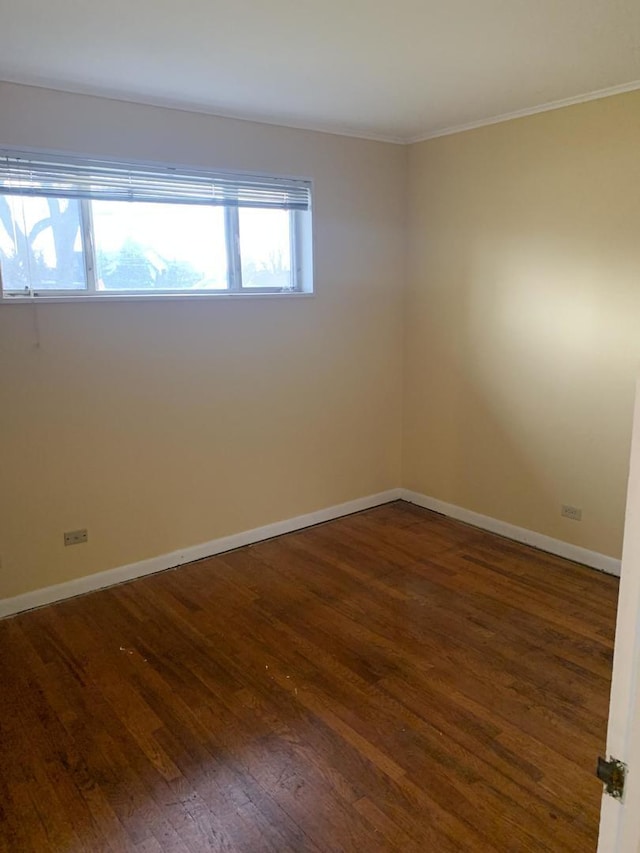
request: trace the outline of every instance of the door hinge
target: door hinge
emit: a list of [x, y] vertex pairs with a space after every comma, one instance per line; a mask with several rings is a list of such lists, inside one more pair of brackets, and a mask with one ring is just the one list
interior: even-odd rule
[[627, 765], [613, 757], [608, 760], [598, 756], [596, 775], [603, 783], [605, 787], [605, 793], [616, 799], [622, 799], [624, 792], [625, 781], [627, 770]]

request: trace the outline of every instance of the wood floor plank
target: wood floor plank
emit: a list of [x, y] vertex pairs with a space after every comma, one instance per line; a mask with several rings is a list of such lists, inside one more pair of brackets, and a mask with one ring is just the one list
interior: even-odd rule
[[102, 851], [272, 853], [515, 851], [587, 853], [596, 849], [600, 787], [592, 772], [596, 757], [604, 749], [618, 580], [400, 501], [0, 622], [0, 851]]

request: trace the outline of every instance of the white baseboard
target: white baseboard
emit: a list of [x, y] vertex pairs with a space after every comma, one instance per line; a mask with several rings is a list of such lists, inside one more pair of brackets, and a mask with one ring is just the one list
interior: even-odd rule
[[10, 598], [0, 599], [0, 618], [100, 589], [112, 586], [141, 577], [281, 535], [400, 499], [402, 495], [402, 489], [393, 489], [350, 501], [293, 518], [217, 539], [134, 563], [29, 592]]
[[0, 599], [0, 618], [108, 587], [271, 538], [397, 500], [403, 500], [466, 523], [567, 559], [578, 562], [615, 576], [620, 576], [620, 560], [543, 535], [406, 489], [397, 488], [350, 501], [303, 515], [158, 556], [5, 599]]
[[534, 547], [540, 550], [571, 560], [619, 577], [621, 572], [621, 560], [593, 551], [523, 528], [406, 489], [401, 489], [401, 499], [479, 528]]

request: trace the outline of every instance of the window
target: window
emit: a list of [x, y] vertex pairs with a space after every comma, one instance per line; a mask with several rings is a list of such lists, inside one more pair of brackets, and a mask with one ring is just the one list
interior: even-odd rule
[[3, 298], [139, 295], [179, 294], [184, 295], [310, 292], [311, 288], [311, 194], [309, 181], [118, 164], [99, 161], [68, 160], [0, 153], [0, 269]]

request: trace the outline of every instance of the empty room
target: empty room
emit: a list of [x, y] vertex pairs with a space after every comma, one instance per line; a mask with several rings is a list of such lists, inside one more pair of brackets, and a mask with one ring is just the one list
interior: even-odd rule
[[110, 4], [23, 0], [0, 14], [0, 852], [355, 853], [482, 851], [640, 853], [640, 405], [640, 7], [630, 0], [334, 3], [115, 0]]

